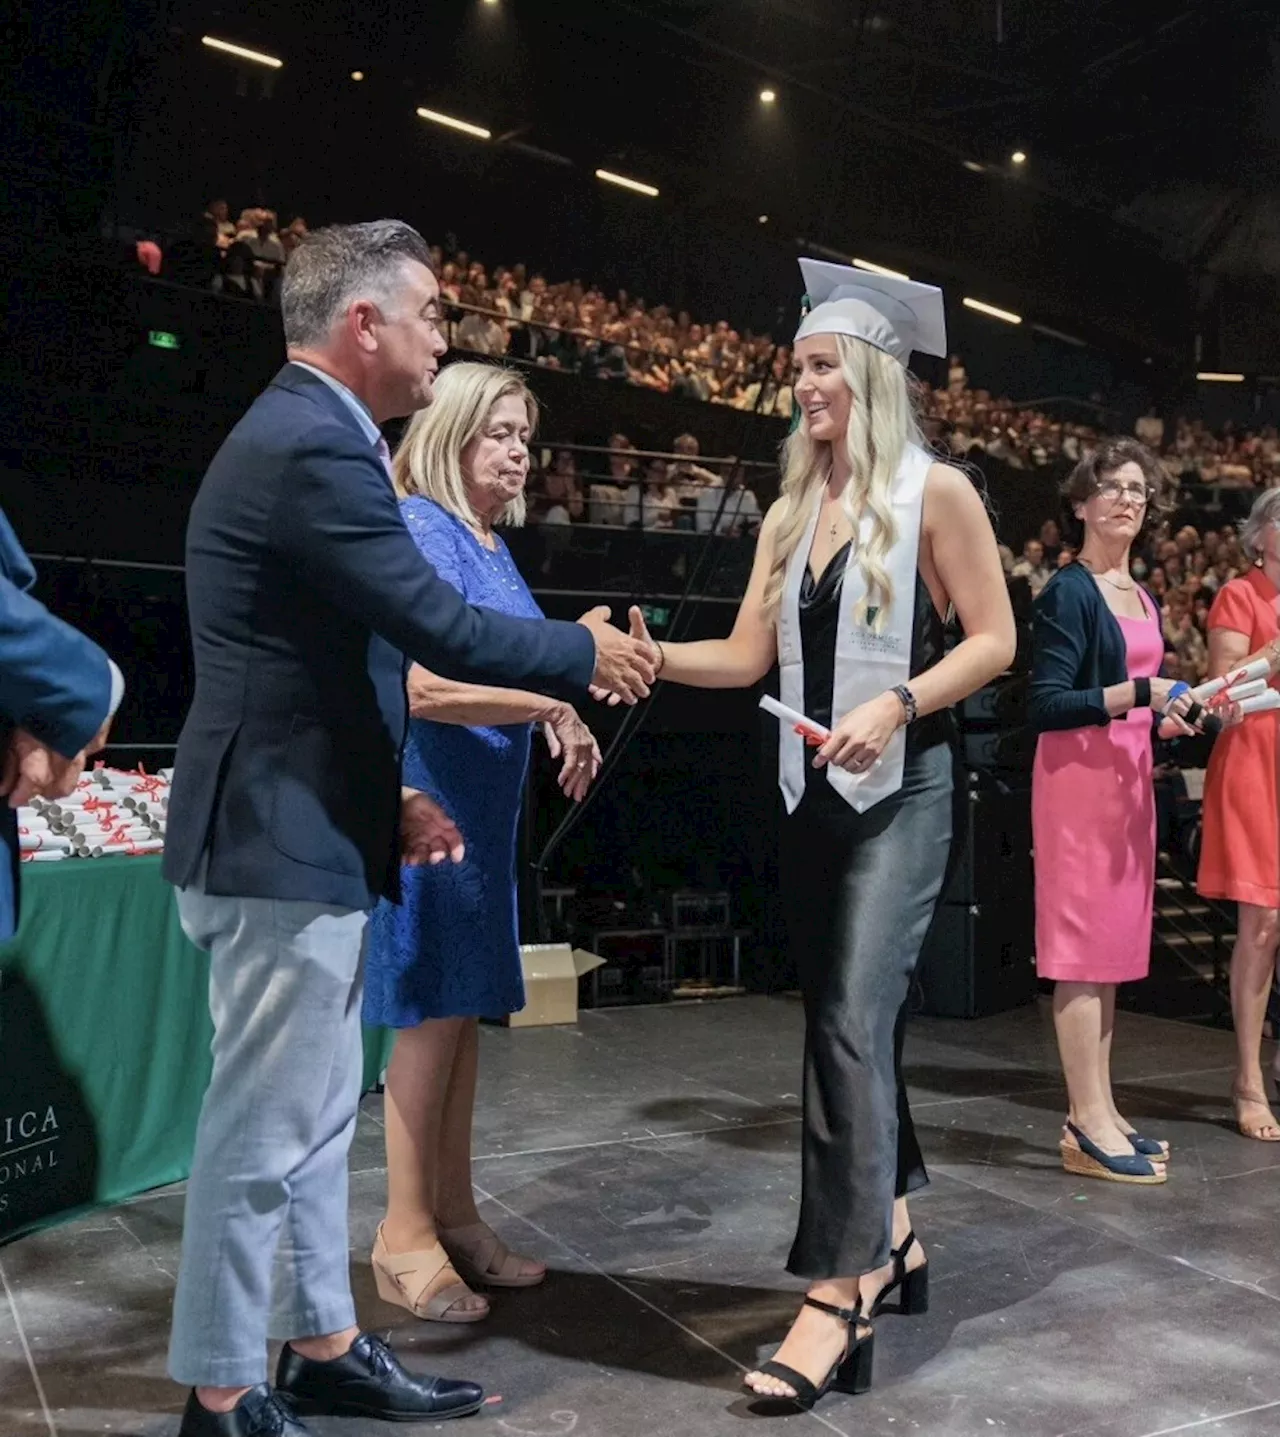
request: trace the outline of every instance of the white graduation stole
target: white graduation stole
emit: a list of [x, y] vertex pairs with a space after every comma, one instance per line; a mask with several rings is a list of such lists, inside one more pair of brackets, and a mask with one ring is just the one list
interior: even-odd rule
[[[863, 515], [856, 543], [851, 545], [840, 594], [832, 702], [833, 724], [855, 707], [910, 679], [919, 542], [925, 484], [932, 457], [917, 445], [906, 446], [890, 495], [898, 535], [884, 563], [895, 595], [881, 633], [853, 617], [868, 589], [858, 561], [859, 547], [869, 541], [872, 519]], [[818, 493], [806, 531], [790, 560], [777, 617], [781, 702], [799, 713], [804, 711], [804, 671], [799, 619], [799, 596], [822, 504], [822, 492]], [[829, 782], [859, 813], [901, 788], [905, 751], [905, 727], [894, 732], [877, 766], [859, 775], [829, 764], [825, 770]], [[779, 781], [788, 813], [794, 812], [804, 794], [806, 747], [801, 736], [784, 725], [779, 740]]]

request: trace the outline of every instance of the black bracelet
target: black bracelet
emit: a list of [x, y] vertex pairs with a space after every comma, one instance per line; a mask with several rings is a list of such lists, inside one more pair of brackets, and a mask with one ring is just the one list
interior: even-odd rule
[[1139, 677], [1133, 680], [1135, 695], [1134, 708], [1149, 708], [1151, 704], [1151, 680], [1147, 677]]
[[655, 647], [657, 648], [659, 656], [659, 661], [655, 671], [655, 678], [660, 674], [665, 666], [665, 650], [660, 642], [655, 641]]
[[918, 712], [916, 697], [906, 685], [897, 685], [891, 691], [898, 699], [904, 709], [904, 723], [908, 725], [916, 720]]

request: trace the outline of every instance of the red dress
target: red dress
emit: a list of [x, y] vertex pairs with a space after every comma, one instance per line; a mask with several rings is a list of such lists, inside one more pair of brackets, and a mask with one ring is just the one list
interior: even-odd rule
[[[1277, 782], [1277, 744], [1280, 739], [1280, 710], [1253, 714], [1220, 735], [1214, 745], [1206, 778], [1202, 810], [1202, 837], [1197, 889], [1204, 897], [1239, 901], [1267, 908], [1280, 908], [1280, 815]], [[1276, 611], [1277, 590], [1259, 567], [1228, 583], [1218, 594], [1208, 616], [1208, 629], [1227, 629], [1245, 636], [1249, 655], [1280, 637]]]

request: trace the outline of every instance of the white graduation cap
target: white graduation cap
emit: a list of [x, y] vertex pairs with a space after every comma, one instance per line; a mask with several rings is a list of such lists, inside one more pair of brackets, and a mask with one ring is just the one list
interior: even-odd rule
[[905, 365], [913, 351], [940, 357], [947, 356], [945, 314], [942, 291], [938, 287], [814, 259], [801, 258], [799, 262], [811, 308], [800, 324], [795, 341], [817, 334], [845, 334], [875, 346]]

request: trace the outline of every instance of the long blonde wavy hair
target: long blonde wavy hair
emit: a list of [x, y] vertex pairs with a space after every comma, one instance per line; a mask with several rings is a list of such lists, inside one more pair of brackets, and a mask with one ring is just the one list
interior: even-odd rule
[[[869, 538], [856, 554], [866, 585], [866, 595], [855, 613], [859, 622], [865, 622], [868, 610], [876, 610], [872, 630], [881, 632], [895, 595], [884, 563], [898, 536], [892, 508], [893, 483], [908, 444], [924, 445], [903, 365], [871, 344], [840, 334], [830, 335], [839, 356], [841, 371], [851, 393], [851, 410], [845, 441], [851, 476], [842, 496], [842, 506], [857, 539], [863, 515], [872, 517]], [[772, 562], [762, 598], [766, 614], [777, 613], [788, 567], [811, 519], [818, 491], [828, 482], [832, 468], [832, 445], [813, 441], [804, 418], [782, 446], [781, 516], [773, 535]]]
[[[518, 372], [500, 365], [457, 361], [442, 370], [434, 382], [431, 404], [414, 414], [392, 460], [393, 485], [400, 498], [416, 495], [431, 498], [467, 524], [477, 525], [479, 521], [469, 499], [461, 461], [463, 450], [480, 433], [497, 401], [512, 395], [522, 399], [528, 416], [531, 440], [539, 414], [537, 402]], [[514, 528], [525, 524], [526, 501], [523, 492], [504, 506], [494, 522]]]

